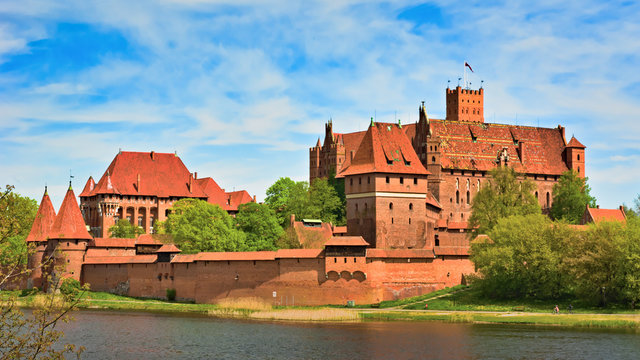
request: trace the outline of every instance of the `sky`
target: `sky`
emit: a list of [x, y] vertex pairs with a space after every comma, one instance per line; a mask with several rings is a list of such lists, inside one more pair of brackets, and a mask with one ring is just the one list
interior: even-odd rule
[[245, 189], [263, 201], [266, 189], [281, 176], [308, 181], [309, 149], [324, 133], [324, 124], [331, 118], [336, 132], [364, 131], [371, 116], [382, 122], [416, 122], [420, 102], [424, 100], [430, 117], [444, 118], [446, 84], [456, 86], [466, 60], [475, 72], [468, 73], [472, 88], [485, 87], [485, 120], [489, 122], [549, 127], [566, 126], [567, 140], [573, 135], [586, 146], [586, 174], [599, 206], [612, 209], [624, 203], [631, 206], [640, 188], [640, 4], [632, 1], [391, 1], [290, 1], [212, 0], [100, 1], [0, 0], [0, 185], [13, 184], [16, 192], [40, 200], [46, 183], [55, 208], [61, 204], [71, 173], [77, 195], [89, 177], [100, 178], [118, 151], [176, 152], [191, 172], [213, 177], [226, 191]]

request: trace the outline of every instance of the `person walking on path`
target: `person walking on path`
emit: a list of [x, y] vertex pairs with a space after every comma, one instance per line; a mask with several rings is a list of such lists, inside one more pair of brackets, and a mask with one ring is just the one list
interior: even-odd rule
[[555, 305], [553, 312], [555, 314], [559, 314], [559, 309], [558, 305]]

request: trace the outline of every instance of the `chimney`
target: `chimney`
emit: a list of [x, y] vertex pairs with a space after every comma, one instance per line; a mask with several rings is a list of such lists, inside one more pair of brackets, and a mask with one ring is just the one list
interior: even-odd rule
[[253, 202], [256, 203], [257, 202], [256, 199], [256, 195], [254, 195], [253, 198]]
[[565, 130], [565, 128], [560, 125], [558, 125], [558, 128], [561, 133], [562, 137], [562, 138], [565, 142], [566, 145]]
[[192, 193], [192, 188], [193, 178], [193, 174], [190, 173], [188, 187], [190, 193]]
[[354, 150], [351, 150], [350, 153], [350, 161], [352, 162], [354, 158]]
[[194, 179], [197, 179], [197, 172], [194, 172]]
[[599, 209], [599, 205], [596, 205], [596, 209]]
[[519, 144], [519, 154], [521, 161], [522, 164], [526, 163], [525, 162], [525, 155], [524, 153], [525, 149], [525, 145], [523, 141], [520, 141]]
[[136, 189], [139, 193], [140, 191], [140, 174], [138, 173], [137, 176]]
[[150, 154], [152, 160], [155, 160], [155, 152], [153, 151], [151, 151]]
[[291, 214], [290, 219], [290, 225], [293, 226], [295, 222], [295, 214]]

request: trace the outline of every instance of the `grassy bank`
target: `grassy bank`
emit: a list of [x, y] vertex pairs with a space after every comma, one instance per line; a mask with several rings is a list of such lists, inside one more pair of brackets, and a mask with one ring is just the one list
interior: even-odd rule
[[[311, 322], [323, 321], [338, 322], [381, 321], [439, 321], [459, 323], [486, 323], [509, 324], [550, 325], [573, 327], [619, 328], [640, 330], [640, 312], [629, 314], [627, 309], [614, 314], [615, 308], [589, 312], [587, 308], [574, 308], [577, 313], [569, 314], [552, 315], [550, 310], [553, 305], [549, 303], [542, 303], [496, 302], [479, 305], [467, 303], [477, 296], [471, 288], [457, 287], [413, 298], [390, 302], [386, 302], [366, 308], [312, 307], [273, 307], [262, 299], [256, 298], [225, 299], [215, 304], [199, 304], [134, 298], [98, 292], [86, 292], [77, 307], [84, 309], [92, 309], [126, 311], [142, 311], [166, 313], [189, 313], [213, 317], [258, 320], [302, 321]], [[19, 292], [1, 292], [0, 296], [5, 299], [15, 295], [20, 306], [33, 307], [43, 300], [44, 294], [33, 294], [21, 297]], [[429, 304], [429, 310], [424, 310], [424, 303]]]

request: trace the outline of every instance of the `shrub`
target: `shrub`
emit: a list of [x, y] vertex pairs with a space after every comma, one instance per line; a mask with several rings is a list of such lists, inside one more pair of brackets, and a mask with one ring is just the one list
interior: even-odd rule
[[21, 292], [20, 297], [23, 297], [37, 294], [39, 291], [40, 290], [36, 287], [29, 289], [23, 289]]
[[176, 297], [176, 289], [172, 289], [168, 288], [166, 290], [166, 296], [169, 301], [175, 301]]
[[67, 278], [62, 281], [62, 283], [60, 287], [60, 292], [65, 295], [71, 296], [73, 295], [77, 295], [80, 291], [82, 287], [79, 281], [72, 278]]

